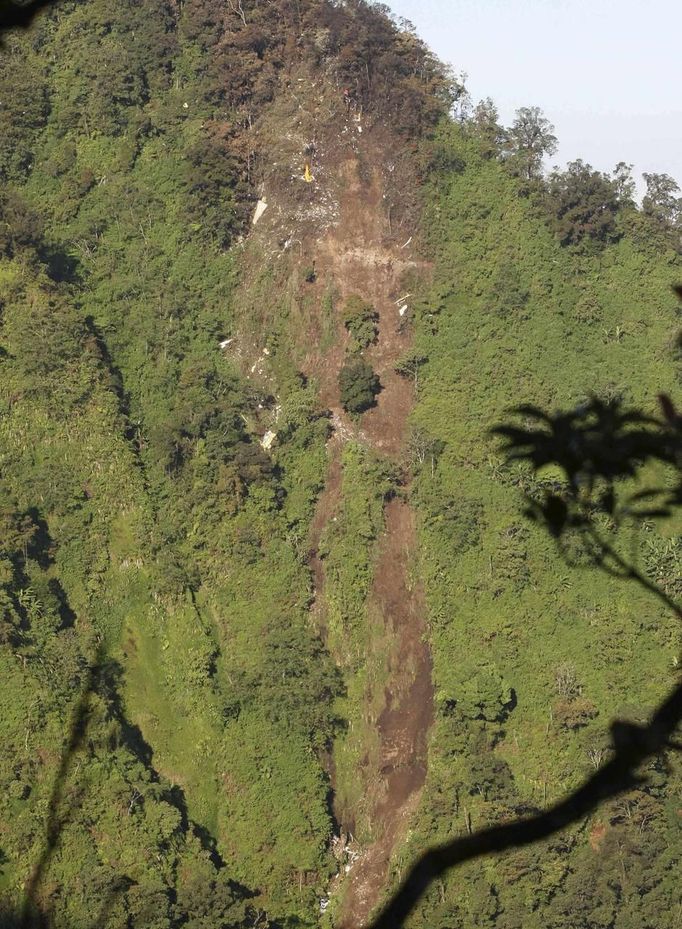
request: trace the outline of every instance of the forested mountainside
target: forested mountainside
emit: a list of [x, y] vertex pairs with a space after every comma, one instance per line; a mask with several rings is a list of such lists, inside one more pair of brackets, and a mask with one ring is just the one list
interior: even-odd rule
[[[644, 719], [679, 675], [679, 623], [654, 597], [590, 568], [576, 539], [570, 567], [541, 529], [523, 518], [523, 493], [562, 479], [505, 462], [489, 432], [520, 402], [548, 409], [576, 407], [593, 393], [655, 413], [658, 393], [678, 393], [677, 310], [670, 286], [681, 278], [678, 189], [670, 178], [651, 174], [639, 209], [626, 164], [607, 177], [579, 161], [545, 177], [541, 159], [555, 144], [549, 124], [531, 107], [504, 130], [490, 101], [470, 108], [464, 88], [386, 8], [356, 0], [62, 1], [0, 45], [0, 923], [11, 926], [231, 929], [245, 927], [362, 926], [422, 849], [449, 836], [541, 809], [576, 786], [608, 756], [611, 721]], [[431, 887], [408, 923], [412, 927], [524, 929], [671, 929], [680, 922], [682, 831], [679, 758], [660, 757], [629, 793], [545, 844], [460, 869]], [[673, 599], [680, 594], [682, 551], [676, 525], [651, 521], [622, 542], [651, 580]]]

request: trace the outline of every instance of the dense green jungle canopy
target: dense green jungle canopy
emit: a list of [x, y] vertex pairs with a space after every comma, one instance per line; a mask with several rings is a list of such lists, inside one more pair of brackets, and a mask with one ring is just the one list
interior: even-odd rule
[[[551, 128], [532, 107], [505, 131], [489, 101], [471, 108], [461, 87], [406, 26], [363, 0], [144, 0], [64, 0], [40, 15], [30, 29], [5, 34], [0, 56], [0, 923], [74, 929], [223, 929], [331, 926], [335, 907], [319, 912], [339, 865], [332, 850], [331, 772], [348, 804], [358, 803], [353, 741], [363, 724], [370, 586], [388, 498], [402, 493], [417, 513], [418, 555], [413, 569], [425, 592], [435, 694], [426, 783], [408, 835], [393, 857], [391, 882], [421, 849], [466, 829], [536, 810], [579, 784], [606, 757], [612, 718], [643, 719], [678, 675], [679, 624], [654, 598], [581, 566], [578, 541], [569, 568], [542, 531], [521, 516], [520, 493], [558, 478], [504, 463], [488, 433], [510, 407], [525, 400], [549, 408], [577, 405], [593, 392], [654, 412], [660, 391], [675, 396], [679, 383], [675, 338], [680, 318], [670, 285], [681, 278], [679, 191], [669, 177], [651, 174], [643, 206], [636, 206], [627, 165], [606, 176], [580, 161], [545, 177], [541, 161], [554, 148]], [[315, 379], [302, 375], [300, 314], [316, 269], [302, 272], [297, 258], [257, 275], [249, 271], [248, 228], [263, 176], [296, 117], [280, 101], [318, 84], [338, 98], [342, 90], [409, 165], [414, 186], [403, 194], [422, 214], [417, 236], [424, 267], [407, 275], [414, 346], [399, 368], [417, 389], [406, 454], [399, 466], [353, 440], [342, 452], [338, 517], [322, 540], [332, 624], [327, 639], [311, 620], [310, 527], [325, 480], [331, 423]], [[464, 868], [430, 889], [408, 924], [416, 929], [674, 929], [681, 920], [682, 799], [679, 759], [657, 759], [644, 782], [585, 822], [540, 846]], [[682, 595], [682, 547], [675, 525], [650, 521], [622, 542], [654, 582], [674, 598]], [[341, 322], [355, 338], [346, 363], [348, 407], [359, 419], [377, 386], [361, 352], [377, 340], [372, 307], [358, 302]], [[248, 313], [267, 305], [269, 380], [260, 382], [219, 344], [249, 332]], [[277, 441], [271, 450], [261, 440], [276, 407]], [[365, 810], [355, 824], [360, 844], [372, 838]], [[322, 305], [344, 316], [331, 288]]]

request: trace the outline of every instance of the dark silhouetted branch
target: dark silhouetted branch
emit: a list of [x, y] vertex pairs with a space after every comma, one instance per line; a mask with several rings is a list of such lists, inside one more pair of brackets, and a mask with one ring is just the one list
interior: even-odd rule
[[477, 832], [470, 836], [459, 838], [428, 851], [417, 861], [400, 887], [372, 925], [372, 929], [396, 929], [401, 926], [432, 882], [454, 867], [487, 855], [524, 847], [540, 841], [579, 821], [597, 809], [604, 801], [619, 796], [643, 781], [637, 773], [643, 763], [671, 747], [673, 736], [682, 722], [682, 684], [676, 688], [656, 711], [647, 725], [642, 727], [622, 722], [614, 723], [611, 728], [614, 752], [612, 759], [573, 793], [541, 814]]
[[[508, 461], [523, 461], [536, 472], [548, 465], [560, 468], [564, 480], [543, 482], [527, 498], [526, 515], [544, 528], [560, 545], [569, 532], [578, 532], [592, 566], [615, 578], [633, 581], [682, 619], [682, 608], [611, 545], [599, 530], [598, 519], [607, 518], [616, 529], [626, 520], [642, 520], [668, 516], [682, 505], [682, 418], [668, 397], [659, 397], [663, 415], [659, 420], [634, 409], [625, 409], [619, 400], [606, 402], [594, 397], [572, 410], [549, 414], [536, 407], [524, 406], [514, 412], [525, 421], [499, 425], [493, 432], [503, 440]], [[680, 750], [673, 738], [682, 721], [682, 687], [680, 683], [653, 714], [645, 726], [616, 721], [611, 726], [613, 757], [572, 793], [542, 813], [475, 832], [427, 851], [413, 866], [404, 881], [373, 922], [371, 929], [399, 929], [433, 881], [455, 867], [482, 857], [532, 845], [555, 834], [596, 811], [604, 801], [618, 797], [644, 781], [639, 772], [644, 763], [669, 749]], [[639, 475], [648, 461], [674, 470], [677, 484], [671, 493], [668, 487], [626, 494], [627, 482]], [[682, 288], [676, 290], [682, 300]]]

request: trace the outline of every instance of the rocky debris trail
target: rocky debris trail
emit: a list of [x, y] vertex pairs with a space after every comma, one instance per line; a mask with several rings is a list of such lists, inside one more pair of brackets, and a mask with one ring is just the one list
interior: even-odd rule
[[[396, 497], [385, 504], [385, 528], [379, 546], [367, 615], [379, 617], [376, 634], [390, 642], [382, 708], [377, 723], [379, 746], [369, 770], [363, 769], [364, 789], [370, 800], [373, 841], [366, 848], [356, 849], [337, 887], [340, 900], [336, 913], [336, 929], [359, 929], [367, 925], [371, 914], [386, 893], [391, 858], [399, 846], [418, 802], [426, 773], [426, 739], [433, 712], [430, 653], [427, 645], [424, 595], [411, 578], [416, 556], [415, 518], [406, 500]], [[340, 501], [342, 480], [341, 453], [344, 442], [353, 437], [399, 463], [403, 454], [408, 420], [414, 401], [412, 384], [394, 372], [396, 361], [411, 345], [399, 311], [403, 273], [418, 265], [400, 245], [386, 244], [381, 169], [375, 168], [370, 179], [361, 181], [358, 158], [348, 158], [340, 166], [344, 181], [339, 201], [339, 221], [316, 245], [314, 253], [319, 280], [334, 286], [341, 304], [351, 294], [357, 294], [374, 305], [379, 315], [379, 337], [366, 354], [382, 383], [376, 406], [364, 415], [359, 428], [339, 406], [338, 375], [344, 360], [347, 337], [338, 319], [336, 343], [324, 353], [312, 349], [306, 363], [307, 373], [317, 379], [323, 404], [330, 409], [334, 434], [329, 446], [330, 462], [326, 486], [320, 497], [310, 536], [310, 561], [315, 589], [313, 612], [323, 637], [327, 635], [324, 614], [325, 565], [318, 553], [321, 538]], [[335, 809], [341, 830], [346, 834], [353, 830], [354, 810]], [[382, 165], [382, 151], [365, 152], [369, 164]], [[367, 693], [368, 706], [374, 695]]]
[[410, 817], [415, 811], [426, 776], [426, 736], [432, 720], [433, 702], [430, 652], [424, 641], [424, 602], [421, 590], [410, 583], [410, 567], [414, 560], [415, 530], [413, 512], [404, 501], [395, 498], [387, 504], [385, 530], [376, 567], [372, 597], [392, 635], [395, 645], [384, 695], [384, 708], [378, 720], [380, 742], [376, 785], [373, 790], [373, 819], [378, 836], [372, 844], [361, 852], [349, 871], [338, 921], [338, 929], [358, 929], [367, 925], [371, 914], [385, 892], [391, 858], [408, 828]]

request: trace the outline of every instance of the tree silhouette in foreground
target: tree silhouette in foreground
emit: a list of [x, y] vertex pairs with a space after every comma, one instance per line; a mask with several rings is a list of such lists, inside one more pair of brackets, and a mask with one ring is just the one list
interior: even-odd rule
[[[593, 397], [576, 409], [551, 415], [534, 406], [516, 409], [513, 421], [492, 430], [501, 439], [508, 461], [522, 463], [535, 474], [526, 493], [526, 516], [541, 525], [556, 542], [563, 557], [575, 568], [574, 553], [578, 542], [582, 563], [636, 584], [659, 599], [678, 619], [682, 619], [682, 607], [638, 569], [609, 538], [618, 528], [672, 515], [682, 509], [682, 418], [668, 397], [660, 396], [661, 416], [651, 417], [636, 409], [626, 409], [621, 401], [605, 402]], [[541, 841], [594, 812], [604, 802], [646, 782], [640, 771], [644, 763], [669, 749], [682, 749], [673, 739], [682, 722], [682, 684], [677, 685], [643, 726], [617, 721], [611, 725], [612, 753], [609, 761], [570, 795], [541, 813], [482, 830], [432, 848], [420, 857], [372, 924], [372, 929], [398, 929], [433, 881], [455, 867], [486, 855], [521, 848]], [[645, 490], [631, 490], [631, 484], [652, 470], [665, 471], [667, 480]], [[539, 471], [549, 465], [562, 480], [542, 480]]]

